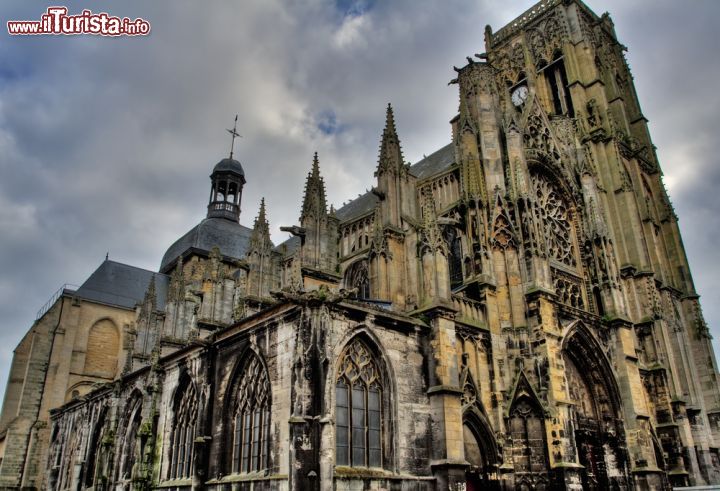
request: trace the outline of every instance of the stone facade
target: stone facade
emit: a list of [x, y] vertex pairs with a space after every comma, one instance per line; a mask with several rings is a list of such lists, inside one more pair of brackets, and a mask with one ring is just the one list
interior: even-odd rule
[[[172, 246], [138, 298], [132, 317], [116, 335], [105, 321], [78, 338], [86, 353], [77, 383], [95, 374], [96, 389], [68, 396], [69, 379], [50, 379], [36, 393], [19, 389], [43, 379], [43, 362], [69, 349], [53, 337], [54, 307], [33, 328], [38, 341], [23, 340], [16, 353], [3, 414], [5, 453], [0, 476], [9, 485], [54, 489], [300, 490], [425, 489], [667, 489], [671, 486], [720, 484], [720, 394], [715, 357], [686, 260], [678, 227], [623, 53], [608, 14], [599, 17], [578, 0], [545, 0], [496, 33], [486, 28], [486, 51], [455, 72], [460, 99], [450, 144], [412, 166], [404, 160], [392, 108], [388, 106], [373, 189], [337, 210], [328, 206], [318, 157], [313, 158], [297, 225], [281, 227], [293, 236], [278, 247], [272, 244], [263, 201], [251, 231], [238, 224], [245, 174], [239, 162], [226, 158], [214, 168], [208, 218]], [[22, 419], [18, 404], [36, 408], [37, 418]]]
[[88, 301], [74, 294], [73, 290], [65, 289], [48, 310], [36, 321], [15, 350], [0, 420], [3, 459], [0, 465], [0, 487], [36, 487], [44, 479], [46, 455], [49, 439], [49, 410], [90, 392], [95, 386], [110, 382], [118, 377], [125, 362], [126, 353], [122, 348], [126, 334], [135, 319], [135, 310]]

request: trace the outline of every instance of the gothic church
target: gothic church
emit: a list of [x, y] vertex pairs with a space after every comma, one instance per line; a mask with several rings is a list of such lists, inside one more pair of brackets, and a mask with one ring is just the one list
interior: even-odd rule
[[337, 210], [328, 205], [318, 155], [312, 159], [297, 225], [282, 227], [290, 239], [273, 245], [263, 201], [251, 229], [240, 224], [241, 199], [247, 176], [239, 161], [225, 158], [213, 168], [207, 217], [169, 247], [156, 273], [107, 260], [77, 289], [61, 289], [16, 348], [0, 422], [0, 486], [6, 488], [81, 490], [408, 490], [663, 490], [674, 486], [720, 484], [720, 393], [716, 361], [689, 270], [677, 223], [625, 58], [609, 15], [596, 16], [581, 0], [544, 0], [498, 31], [485, 28], [485, 51], [454, 71], [460, 107], [452, 122], [452, 142], [412, 166], [405, 162], [393, 110], [388, 105], [373, 189]]

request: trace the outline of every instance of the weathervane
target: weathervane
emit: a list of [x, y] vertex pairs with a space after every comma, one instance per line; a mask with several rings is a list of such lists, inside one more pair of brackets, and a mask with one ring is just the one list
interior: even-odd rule
[[230, 158], [231, 159], [233, 158], [234, 146], [234, 141], [236, 137], [241, 137], [243, 136], [236, 132], [238, 116], [237, 113], [234, 122], [234, 126], [232, 130], [228, 129], [226, 129], [232, 136]]

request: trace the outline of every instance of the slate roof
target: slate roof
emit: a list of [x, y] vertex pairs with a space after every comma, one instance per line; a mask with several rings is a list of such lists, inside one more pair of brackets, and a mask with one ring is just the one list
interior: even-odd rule
[[157, 308], [164, 311], [169, 281], [169, 276], [110, 260], [105, 260], [76, 291], [75, 295], [83, 299], [131, 309], [138, 303], [143, 301], [151, 279], [155, 277], [157, 300]]
[[[424, 179], [440, 173], [448, 169], [455, 162], [454, 148], [453, 143], [448, 144], [410, 167], [410, 172], [419, 179]], [[359, 217], [373, 210], [379, 199], [376, 195], [369, 191], [348, 203], [336, 211], [336, 215], [341, 222], [346, 222]]]
[[300, 247], [301, 243], [301, 238], [297, 236], [293, 236], [288, 239], [277, 246], [274, 250], [281, 253], [286, 257], [291, 255], [295, 253]]
[[239, 161], [234, 159], [226, 158], [216, 164], [213, 170], [213, 173], [218, 172], [233, 172], [240, 175], [245, 176], [244, 171]]
[[448, 144], [410, 167], [410, 172], [419, 179], [423, 179], [439, 173], [447, 169], [453, 164], [455, 159], [453, 142]]
[[360, 216], [374, 209], [376, 204], [379, 200], [378, 196], [369, 191], [357, 198], [349, 202], [345, 205], [337, 210], [336, 213], [337, 218], [342, 222], [344, 222]]
[[252, 230], [236, 222], [221, 218], [206, 218], [170, 246], [161, 261], [160, 272], [166, 272], [167, 268], [172, 266], [176, 259], [189, 250], [194, 248], [209, 252], [215, 246], [219, 247], [221, 254], [228, 257], [240, 259], [244, 257], [247, 251]]

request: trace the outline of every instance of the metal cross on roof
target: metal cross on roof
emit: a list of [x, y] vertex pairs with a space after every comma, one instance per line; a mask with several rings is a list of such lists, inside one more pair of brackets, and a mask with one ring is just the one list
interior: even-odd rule
[[226, 129], [232, 136], [230, 158], [231, 159], [233, 158], [234, 146], [234, 141], [236, 137], [241, 137], [243, 136], [236, 132], [238, 116], [236, 114], [234, 122], [234, 126], [232, 130], [228, 129]]

